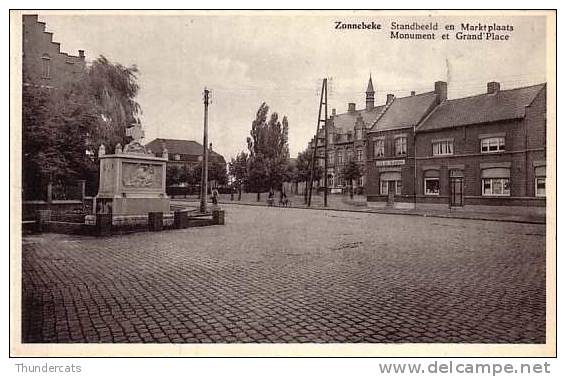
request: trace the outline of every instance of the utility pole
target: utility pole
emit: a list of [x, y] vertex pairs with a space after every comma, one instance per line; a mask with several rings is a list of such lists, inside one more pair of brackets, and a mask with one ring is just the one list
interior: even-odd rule
[[[311, 205], [312, 191], [314, 178], [315, 164], [317, 160], [317, 152], [319, 135], [320, 123], [323, 122], [325, 123], [325, 130], [326, 128], [326, 119], [327, 115], [326, 110], [326, 104], [327, 80], [325, 77], [322, 84], [321, 95], [318, 114], [316, 131], [314, 143], [314, 149], [312, 155], [310, 167], [311, 169], [309, 182], [308, 189], [308, 195], [307, 206], [310, 207]], [[321, 117], [323, 103], [325, 106], [325, 119], [322, 121]], [[326, 147], [327, 139], [325, 142], [325, 153], [326, 151]], [[327, 135], [327, 129], [324, 134]], [[325, 163], [326, 161], [326, 153], [325, 155]], [[326, 176], [325, 178], [325, 186], [326, 184]], [[326, 193], [325, 198], [326, 200]], [[325, 169], [326, 172], [326, 166]], [[326, 191], [326, 185], [325, 188]]]
[[324, 130], [325, 128], [324, 160], [324, 207], [328, 206], [327, 198], [328, 194], [328, 146], [329, 131], [328, 128], [328, 118], [327, 109], [328, 111], [327, 102], [328, 101], [327, 96], [328, 91], [327, 84], [327, 80], [325, 77], [324, 82], [325, 91], [324, 89]]
[[201, 193], [200, 212], [205, 214], [207, 203], [208, 165], [208, 114], [209, 96], [210, 92], [205, 86], [204, 93], [204, 123], [203, 146], [202, 173], [201, 176]]

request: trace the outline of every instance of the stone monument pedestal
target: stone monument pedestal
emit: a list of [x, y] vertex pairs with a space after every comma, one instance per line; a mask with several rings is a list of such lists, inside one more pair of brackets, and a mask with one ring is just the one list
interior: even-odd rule
[[117, 145], [115, 155], [100, 155], [100, 175], [99, 192], [95, 199], [95, 213], [110, 213], [114, 215], [146, 215], [151, 212], [169, 213], [170, 209], [170, 201], [166, 194], [166, 167], [167, 157], [156, 157], [152, 154], [146, 152], [142, 145], [135, 141], [125, 146], [124, 151]]

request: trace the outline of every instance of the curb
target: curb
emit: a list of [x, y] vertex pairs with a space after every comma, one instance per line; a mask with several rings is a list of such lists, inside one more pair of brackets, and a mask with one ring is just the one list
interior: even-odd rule
[[[546, 225], [546, 221], [522, 219], [512, 219], [485, 217], [458, 216], [430, 213], [390, 212], [383, 212], [370, 209], [366, 210], [345, 209], [335, 208], [305, 207], [274, 207], [277, 208], [283, 208], [307, 210], [330, 211], [358, 213], [378, 214], [389, 215], [398, 215], [413, 216], [428, 217], [452, 219], [471, 220], [518, 223], [531, 224]], [[270, 208], [264, 204], [244, 203], [235, 201], [224, 202], [226, 201], [218, 201], [219, 204], [235, 205], [259, 207], [263, 207]], [[181, 199], [173, 199], [173, 201], [184, 201]], [[189, 200], [184, 200], [186, 202], [194, 202]]]

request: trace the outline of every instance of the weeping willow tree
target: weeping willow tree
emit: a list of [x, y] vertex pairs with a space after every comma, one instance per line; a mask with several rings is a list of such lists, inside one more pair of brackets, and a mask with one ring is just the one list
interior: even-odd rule
[[127, 140], [125, 129], [133, 123], [139, 121], [141, 109], [135, 98], [139, 90], [137, 80], [138, 70], [136, 66], [128, 67], [112, 63], [102, 56], [93, 62], [80, 77], [59, 88], [47, 89], [37, 86], [24, 86], [22, 96], [22, 166], [24, 195], [30, 192], [32, 197], [41, 195], [46, 182], [63, 182], [81, 179], [96, 183], [98, 179], [96, 153], [100, 144], [104, 144], [111, 152], [117, 143], [125, 144]]

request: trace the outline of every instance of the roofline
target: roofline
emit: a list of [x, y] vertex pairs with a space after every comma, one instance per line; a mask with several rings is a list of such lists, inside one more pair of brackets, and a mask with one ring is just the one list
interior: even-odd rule
[[[505, 92], [509, 92], [512, 91], [519, 90], [536, 87], [537, 86], [541, 86], [542, 91], [542, 87], [546, 87], [547, 83], [545, 82], [543, 83], [542, 83], [531, 85], [520, 87], [503, 90], [501, 90], [497, 93]], [[490, 95], [489, 93], [485, 92], [486, 93], [482, 93], [469, 96], [456, 98], [452, 99], [448, 99], [443, 102], [448, 102], [461, 100], [478, 97]]]
[[509, 121], [520, 120], [524, 119], [524, 116], [521, 117], [505, 118], [489, 121], [484, 122], [468, 123], [456, 125], [452, 125], [439, 128], [431, 129], [420, 129], [420, 126], [416, 128], [415, 132], [418, 133], [429, 133], [437, 131], [443, 131], [448, 129], [452, 129], [462, 127], [480, 125], [486, 125], [500, 122], [505, 121]]

